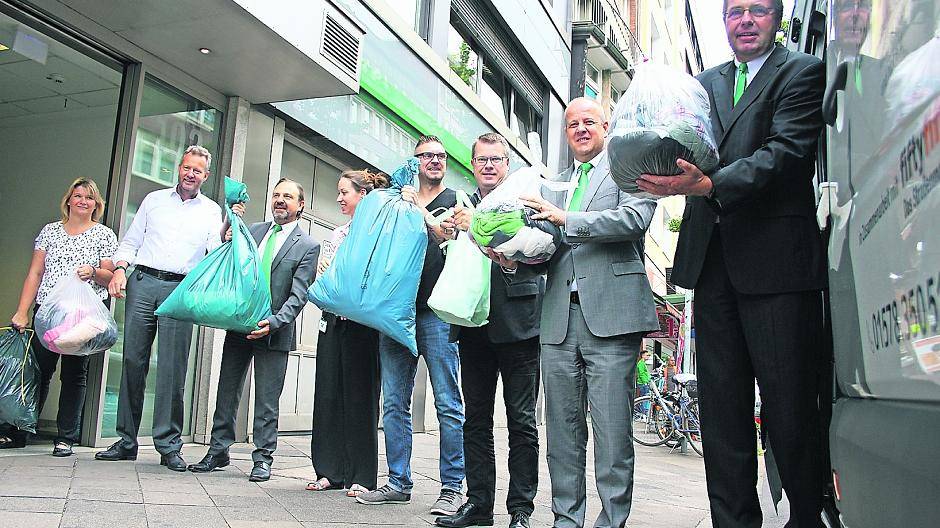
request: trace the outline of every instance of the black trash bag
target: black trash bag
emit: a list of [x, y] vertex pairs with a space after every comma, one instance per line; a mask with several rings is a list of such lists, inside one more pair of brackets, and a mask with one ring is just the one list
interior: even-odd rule
[[611, 176], [620, 189], [635, 196], [657, 198], [639, 190], [635, 182], [641, 174], [668, 176], [682, 173], [675, 163], [678, 158], [688, 161], [707, 173], [718, 167], [718, 153], [710, 122], [710, 106], [707, 92], [697, 80], [681, 71], [660, 65], [646, 64], [637, 68], [636, 75], [615, 109], [611, 121], [608, 148]]
[[30, 346], [30, 341], [33, 331], [28, 329], [23, 334], [10, 327], [0, 328], [0, 391], [0, 423], [10, 424], [20, 430], [35, 433], [38, 416], [38, 401], [40, 374], [38, 363]]

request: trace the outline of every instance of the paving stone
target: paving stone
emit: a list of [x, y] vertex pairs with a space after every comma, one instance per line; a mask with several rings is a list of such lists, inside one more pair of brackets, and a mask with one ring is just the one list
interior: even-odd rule
[[217, 509], [199, 506], [171, 505], [157, 505], [147, 504], [145, 507], [147, 524], [148, 528], [229, 528], [227, 523]]
[[80, 500], [69, 500], [62, 515], [61, 528], [148, 528], [147, 518], [143, 504], [133, 504]]
[[63, 498], [67, 497], [71, 480], [67, 477], [52, 477], [44, 476], [17, 478], [11, 478], [8, 473], [0, 484], [0, 496], [37, 497]]
[[144, 502], [148, 505], [176, 505], [199, 506], [214, 506], [212, 500], [204, 491], [194, 492], [176, 492], [150, 491], [144, 490], [143, 494]]
[[[64, 509], [66, 501], [65, 499], [42, 498], [26, 497], [0, 497], [0, 511], [30, 512], [37, 513], [62, 513]], [[6, 524], [0, 523], [0, 526], [12, 526]]]
[[253, 507], [219, 507], [218, 509], [227, 522], [232, 523], [233, 521], [242, 522], [253, 521], [251, 522], [270, 521], [286, 521], [297, 522], [295, 518], [284, 508], [275, 503], [266, 505]]
[[228, 520], [229, 527], [232, 528], [303, 528], [303, 525], [299, 522], [292, 520], [270, 521], [250, 521]]
[[0, 526], [9, 527], [49, 528], [58, 528], [60, 524], [62, 515], [57, 513], [22, 512], [4, 511], [0, 511]]

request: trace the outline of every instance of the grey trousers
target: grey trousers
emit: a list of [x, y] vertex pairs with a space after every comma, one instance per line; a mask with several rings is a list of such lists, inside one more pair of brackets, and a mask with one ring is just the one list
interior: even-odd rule
[[228, 332], [225, 339], [210, 445], [209, 454], [224, 454], [235, 441], [236, 414], [246, 378], [249, 365], [254, 360], [255, 403], [254, 408], [253, 440], [256, 447], [252, 454], [253, 462], [273, 462], [273, 453], [277, 446], [279, 402], [287, 369], [289, 355], [287, 351], [270, 350], [265, 340], [251, 341], [242, 336]]
[[181, 450], [184, 412], [184, 394], [193, 323], [155, 316], [154, 312], [179, 283], [166, 281], [136, 271], [128, 277], [126, 292], [122, 378], [120, 388], [116, 428], [125, 449], [136, 450], [143, 407], [146, 381], [150, 366], [153, 341], [157, 338], [156, 383], [154, 394], [152, 435], [155, 449], [163, 455]]
[[542, 344], [541, 356], [546, 412], [547, 459], [551, 481], [554, 524], [556, 528], [583, 527], [585, 518], [586, 484], [587, 406], [589, 402], [594, 442], [594, 459], [596, 486], [602, 508], [594, 526], [600, 528], [625, 526], [632, 504], [634, 457], [632, 438], [632, 406], [635, 370], [641, 339], [640, 333], [604, 338], [596, 337], [588, 330], [579, 305], [571, 304], [566, 339], [559, 345]]

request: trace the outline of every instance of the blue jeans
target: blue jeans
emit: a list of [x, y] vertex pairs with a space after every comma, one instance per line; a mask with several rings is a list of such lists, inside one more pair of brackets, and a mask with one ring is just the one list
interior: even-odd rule
[[[637, 390], [638, 392], [637, 397], [645, 396], [650, 394], [649, 384], [637, 384]], [[650, 401], [648, 400], [641, 404], [641, 410], [644, 415], [649, 412], [650, 405]]]
[[[418, 353], [425, 358], [432, 386], [440, 431], [440, 478], [443, 488], [461, 491], [464, 476], [463, 435], [464, 409], [458, 382], [459, 355], [456, 343], [449, 342], [449, 326], [429, 310], [417, 311], [416, 332]], [[401, 492], [410, 493], [413, 486], [410, 461], [412, 453], [412, 417], [410, 408], [418, 360], [408, 349], [390, 338], [380, 334], [379, 343], [384, 410], [383, 422], [390, 487]]]

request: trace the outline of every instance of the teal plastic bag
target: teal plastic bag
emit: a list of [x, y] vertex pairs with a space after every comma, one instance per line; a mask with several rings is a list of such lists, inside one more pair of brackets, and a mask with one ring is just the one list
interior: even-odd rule
[[[473, 243], [468, 233], [460, 232], [455, 240], [446, 241], [443, 245], [446, 257], [444, 267], [428, 301], [428, 305], [442, 321], [452, 324], [467, 327], [478, 327], [487, 324], [490, 306], [491, 260]], [[474, 210], [465, 192], [457, 190], [458, 200], [463, 206]]]
[[232, 240], [223, 244], [208, 254], [180, 283], [155, 312], [157, 316], [164, 316], [197, 324], [246, 334], [258, 329], [257, 323], [271, 315], [271, 298], [270, 287], [261, 271], [261, 256], [256, 243], [244, 222], [232, 212], [229, 206], [235, 203], [248, 201], [248, 196], [244, 184], [225, 178], [226, 210], [233, 232]]
[[29, 344], [34, 330], [27, 330], [22, 334], [11, 327], [0, 328], [0, 381], [0, 423], [10, 424], [20, 430], [34, 433], [38, 418], [38, 393], [40, 381], [40, 369]]
[[331, 265], [308, 289], [308, 299], [321, 309], [373, 328], [408, 348], [412, 355], [417, 356], [416, 331], [416, 297], [423, 266], [428, 237], [423, 214], [412, 204], [401, 199], [401, 188], [414, 182], [418, 169], [417, 158], [410, 158], [408, 162], [393, 173], [391, 179], [392, 187], [388, 189], [376, 189], [365, 196], [357, 206], [347, 237], [339, 247]]

